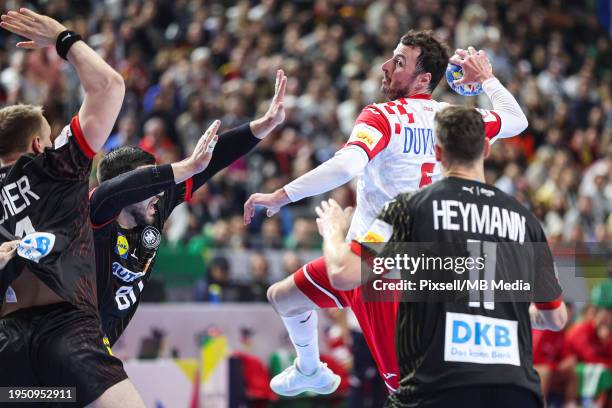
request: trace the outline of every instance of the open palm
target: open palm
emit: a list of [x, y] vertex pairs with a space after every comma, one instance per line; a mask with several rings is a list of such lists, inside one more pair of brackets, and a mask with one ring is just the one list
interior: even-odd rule
[[10, 11], [0, 17], [0, 27], [18, 35], [29, 39], [31, 41], [25, 41], [15, 44], [20, 48], [31, 49], [44, 48], [55, 44], [58, 34], [67, 28], [52, 18], [34, 12], [26, 8], [22, 8], [17, 11]]

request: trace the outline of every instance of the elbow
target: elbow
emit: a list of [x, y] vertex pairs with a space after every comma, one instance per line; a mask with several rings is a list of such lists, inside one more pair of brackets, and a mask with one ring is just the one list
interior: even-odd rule
[[518, 128], [517, 134], [519, 134], [526, 130], [528, 126], [528, 120], [526, 116], [522, 110], [521, 109], [520, 114], [517, 118], [517, 130]]
[[113, 74], [109, 75], [108, 83], [107, 87], [108, 91], [118, 95], [122, 100], [125, 94], [125, 90], [126, 88], [124, 78], [116, 71], [112, 69], [112, 73]]
[[97, 82], [95, 88], [85, 89], [86, 92], [94, 94], [102, 94], [115, 100], [115, 98], [120, 98], [122, 101], [125, 94], [125, 83], [123, 77], [116, 71], [110, 68], [108, 74], [101, 77]]
[[345, 182], [343, 184], [351, 180], [358, 175], [361, 170], [356, 170], [349, 168], [343, 168], [340, 170], [340, 174], [339, 179], [341, 179]]

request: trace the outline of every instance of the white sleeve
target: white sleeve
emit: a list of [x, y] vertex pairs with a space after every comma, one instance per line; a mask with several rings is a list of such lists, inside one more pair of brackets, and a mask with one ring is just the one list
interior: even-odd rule
[[482, 83], [483, 89], [491, 101], [494, 112], [498, 115], [501, 123], [499, 131], [496, 136], [501, 138], [514, 136], [520, 133], [527, 128], [528, 123], [527, 119], [520, 106], [514, 97], [501, 83], [498, 79], [494, 77], [487, 80]]
[[324, 193], [342, 185], [346, 183], [363, 171], [369, 161], [367, 154], [362, 148], [350, 145], [339, 150], [333, 157], [309, 172], [284, 186], [285, 191], [292, 202], [298, 201], [304, 198]]

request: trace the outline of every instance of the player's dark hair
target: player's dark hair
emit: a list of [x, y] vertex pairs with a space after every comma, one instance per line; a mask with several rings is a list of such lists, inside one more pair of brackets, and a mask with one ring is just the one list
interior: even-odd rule
[[474, 109], [462, 106], [450, 106], [436, 113], [435, 118], [435, 128], [437, 141], [442, 148], [447, 159], [454, 163], [469, 165], [479, 158], [483, 153], [485, 137], [484, 123], [481, 114]]
[[130, 146], [123, 146], [112, 150], [103, 157], [98, 166], [97, 173], [97, 177], [100, 183], [113, 178], [119, 175], [135, 169], [141, 166], [155, 164], [156, 161], [153, 155], [139, 148]]
[[411, 30], [401, 37], [400, 41], [404, 46], [417, 47], [421, 50], [416, 62], [416, 73], [418, 74], [430, 72], [431, 76], [431, 80], [429, 84], [429, 91], [432, 93], [444, 75], [449, 59], [449, 55], [447, 47], [441, 42], [434, 38], [432, 31], [417, 31]]
[[0, 157], [13, 153], [26, 153], [33, 138], [41, 132], [44, 120], [42, 107], [30, 105], [19, 104], [6, 107], [0, 110]]

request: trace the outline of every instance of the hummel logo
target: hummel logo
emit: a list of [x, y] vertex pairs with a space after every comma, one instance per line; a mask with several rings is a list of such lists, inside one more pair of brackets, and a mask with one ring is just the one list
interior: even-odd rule
[[471, 194], [473, 194], [473, 191], [474, 187], [468, 187], [464, 186], [463, 185], [462, 190], [468, 191]]
[[386, 380], [387, 380], [395, 376], [397, 376], [397, 374], [391, 373], [384, 373], [383, 375]]

